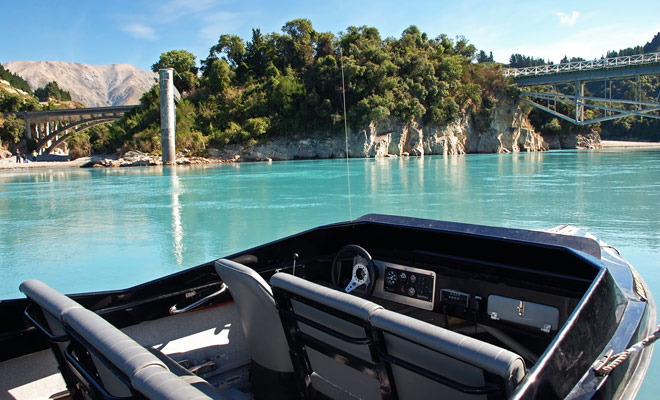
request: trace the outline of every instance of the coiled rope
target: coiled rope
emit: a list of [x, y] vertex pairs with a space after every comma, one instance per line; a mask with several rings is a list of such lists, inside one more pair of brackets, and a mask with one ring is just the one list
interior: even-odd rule
[[660, 324], [653, 333], [642, 340], [643, 341], [638, 342], [621, 353], [609, 357], [601, 366], [594, 368], [596, 375], [602, 376], [607, 375], [632, 355], [642, 350], [652, 344], [660, 338]]

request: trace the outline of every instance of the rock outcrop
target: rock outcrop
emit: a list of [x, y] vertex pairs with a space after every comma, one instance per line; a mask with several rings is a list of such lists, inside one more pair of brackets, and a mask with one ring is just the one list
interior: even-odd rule
[[[89, 168], [107, 168], [124, 167], [147, 166], [157, 166], [162, 165], [162, 160], [161, 156], [148, 154], [137, 151], [129, 151], [121, 157], [115, 155], [97, 156], [91, 157], [90, 161], [82, 166]], [[219, 163], [231, 162], [234, 160], [229, 160], [217, 158], [189, 157], [182, 154], [177, 154], [176, 165], [216, 164]]]
[[594, 129], [576, 133], [564, 133], [548, 135], [544, 137], [549, 148], [553, 150], [568, 149], [598, 149], [602, 148], [601, 139], [600, 134], [596, 131]]
[[[425, 127], [414, 121], [404, 123], [390, 119], [372, 123], [361, 129], [349, 131], [348, 136], [349, 157], [371, 157], [441, 155], [455, 155], [469, 153], [506, 153], [524, 151], [540, 151], [547, 150], [548, 146], [540, 135], [536, 133], [524, 114], [513, 100], [503, 98], [486, 121], [485, 128], [478, 131], [470, 115], [462, 115], [451, 123], [442, 127]], [[276, 138], [250, 146], [242, 145], [229, 145], [220, 150], [210, 149], [211, 155], [234, 160], [281, 160], [346, 157], [346, 140], [343, 135], [316, 134]]]

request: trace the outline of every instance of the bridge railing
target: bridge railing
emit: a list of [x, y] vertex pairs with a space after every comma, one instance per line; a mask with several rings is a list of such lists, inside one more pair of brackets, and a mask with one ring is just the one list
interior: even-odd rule
[[514, 78], [543, 75], [584, 71], [613, 68], [625, 67], [638, 65], [660, 63], [660, 52], [652, 53], [601, 59], [589, 61], [581, 61], [522, 68], [508, 68], [503, 71], [504, 76], [509, 76]]

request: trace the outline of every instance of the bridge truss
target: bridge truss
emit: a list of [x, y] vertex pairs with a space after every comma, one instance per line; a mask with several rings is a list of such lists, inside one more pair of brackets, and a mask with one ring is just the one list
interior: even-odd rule
[[[523, 101], [537, 108], [577, 125], [585, 125], [633, 115], [651, 118], [660, 119], [660, 93], [651, 98], [642, 98], [639, 77], [646, 75], [660, 75], [660, 52], [623, 57], [605, 58], [599, 60], [574, 62], [517, 69], [505, 69], [503, 75], [512, 77], [520, 87], [533, 87], [537, 90], [522, 90]], [[622, 99], [612, 98], [612, 80], [636, 78], [635, 99]], [[602, 97], [595, 96], [585, 96], [585, 83], [603, 81]], [[568, 106], [558, 106], [560, 103]]]

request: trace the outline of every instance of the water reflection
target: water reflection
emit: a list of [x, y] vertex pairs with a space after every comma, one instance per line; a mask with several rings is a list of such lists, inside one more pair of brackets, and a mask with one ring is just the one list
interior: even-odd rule
[[177, 166], [173, 166], [171, 167], [163, 167], [167, 168], [170, 174], [170, 191], [172, 223], [173, 250], [176, 262], [178, 266], [182, 266], [184, 246], [183, 241], [184, 234], [183, 232], [181, 214], [182, 208], [179, 197], [183, 192], [183, 187], [177, 173]]

